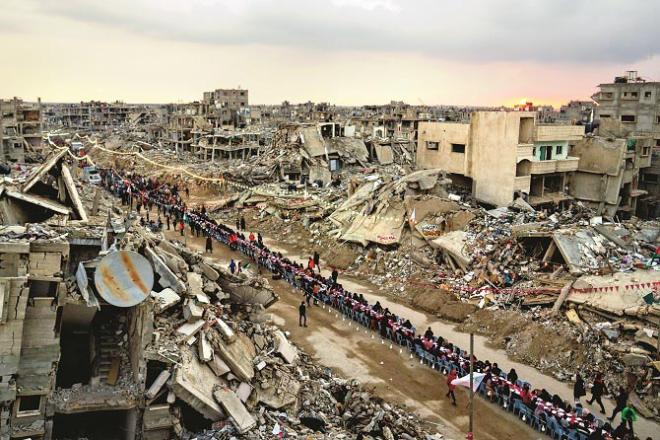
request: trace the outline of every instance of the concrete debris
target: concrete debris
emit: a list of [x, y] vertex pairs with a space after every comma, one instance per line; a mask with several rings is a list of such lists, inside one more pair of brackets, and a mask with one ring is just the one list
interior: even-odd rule
[[291, 364], [295, 362], [297, 358], [298, 354], [297, 350], [288, 340], [285, 335], [282, 331], [275, 331], [274, 335], [276, 342], [276, 352], [281, 355], [284, 360], [289, 364]]
[[156, 313], [160, 313], [176, 305], [181, 301], [181, 297], [177, 294], [170, 288], [166, 288], [159, 292], [151, 292], [151, 296], [156, 300], [155, 311]]
[[248, 412], [243, 403], [233, 391], [225, 387], [220, 386], [216, 386], [213, 391], [213, 395], [217, 402], [221, 405], [225, 412], [231, 419], [239, 434], [243, 434], [250, 430], [256, 426], [256, 419]]

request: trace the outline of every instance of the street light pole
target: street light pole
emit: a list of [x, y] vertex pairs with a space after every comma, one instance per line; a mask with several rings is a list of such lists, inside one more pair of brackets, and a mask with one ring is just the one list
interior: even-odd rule
[[474, 358], [473, 354], [474, 348], [474, 334], [470, 332], [470, 353], [469, 351], [470, 359], [470, 390], [469, 413], [469, 429], [468, 438], [471, 439], [473, 438], [473, 431], [474, 399], [474, 391], [473, 387], [474, 379]]

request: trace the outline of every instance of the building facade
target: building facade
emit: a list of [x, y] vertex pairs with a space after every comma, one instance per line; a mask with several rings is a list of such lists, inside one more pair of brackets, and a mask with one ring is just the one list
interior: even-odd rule
[[616, 77], [612, 83], [600, 84], [598, 92], [592, 97], [598, 104], [595, 111], [595, 118], [600, 123], [599, 134], [603, 136], [611, 136], [625, 139], [631, 137], [648, 137], [652, 150], [651, 164], [647, 168], [642, 168], [640, 178], [640, 188], [648, 192], [639, 199], [638, 208], [639, 214], [646, 217], [656, 217], [660, 215], [660, 188], [657, 182], [660, 177], [660, 117], [660, 82], [648, 82], [638, 76], [637, 71], [628, 71], [625, 76]]
[[42, 145], [42, 111], [40, 98], [36, 103], [28, 103], [16, 98], [8, 100], [0, 100], [0, 161], [15, 162], [21, 163], [25, 161], [25, 156], [26, 150], [37, 153], [41, 153]]
[[536, 112], [477, 111], [471, 114], [470, 123], [436, 122], [420, 122], [416, 161], [419, 168], [439, 168], [448, 172], [456, 182], [469, 188], [473, 197], [482, 202], [497, 206], [507, 206], [519, 195], [526, 199], [533, 206], [557, 205], [571, 198], [566, 192], [568, 173], [577, 169], [578, 159], [569, 155], [569, 147], [584, 136], [584, 127], [568, 125], [541, 125], [536, 122]]
[[225, 126], [230, 125], [234, 127], [244, 127], [250, 115], [249, 104], [249, 94], [248, 90], [240, 89], [218, 89], [208, 92], [204, 92], [203, 97], [203, 103], [212, 106], [220, 118], [221, 124]]

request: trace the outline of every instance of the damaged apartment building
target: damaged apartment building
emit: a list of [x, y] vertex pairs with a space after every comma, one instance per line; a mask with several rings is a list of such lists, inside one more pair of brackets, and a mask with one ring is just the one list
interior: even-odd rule
[[99, 131], [118, 127], [129, 122], [129, 115], [136, 110], [136, 106], [119, 101], [109, 103], [100, 101], [89, 101], [77, 103], [49, 104], [45, 106], [44, 117], [47, 126], [51, 128], [56, 128], [75, 129], [79, 131]]
[[639, 189], [648, 192], [639, 197], [637, 207], [640, 215], [648, 217], [655, 217], [660, 216], [660, 95], [660, 82], [647, 81], [639, 76], [637, 71], [629, 71], [623, 76], [616, 77], [612, 83], [600, 84], [598, 92], [592, 97], [598, 104], [595, 110], [595, 118], [599, 125], [598, 132], [600, 136], [613, 138], [634, 139], [648, 148], [643, 151], [651, 153], [651, 163], [640, 171]]
[[464, 187], [477, 201], [496, 206], [507, 206], [520, 196], [534, 208], [563, 208], [574, 199], [596, 209], [599, 215], [631, 217], [637, 213], [637, 199], [648, 192], [640, 188], [640, 172], [651, 165], [651, 140], [646, 136], [637, 136], [618, 132], [619, 136], [602, 137], [603, 128], [610, 123], [602, 123], [600, 129], [601, 136], [585, 135], [585, 125], [539, 124], [535, 112], [497, 112], [474, 112], [469, 123], [430, 122], [421, 124], [417, 153], [417, 165], [421, 168], [438, 168], [446, 170], [456, 184]]
[[421, 122], [419, 128], [419, 136], [416, 161], [419, 168], [428, 169], [442, 169], [448, 172], [455, 184], [465, 187], [478, 201], [497, 206], [507, 206], [522, 194], [531, 206], [560, 205], [572, 198], [567, 192], [568, 174], [578, 169], [578, 157], [569, 156], [569, 147], [584, 136], [584, 127], [567, 125], [542, 125], [537, 123], [535, 112], [479, 111], [472, 113], [469, 123], [444, 122]]
[[232, 131], [236, 129], [245, 127], [249, 119], [249, 111], [248, 90], [240, 89], [218, 89], [210, 92], [204, 92], [202, 101], [182, 104], [171, 104], [166, 107], [168, 115], [167, 135], [165, 141], [169, 143], [176, 152], [191, 151], [194, 145], [199, 145], [203, 137], [208, 134], [220, 133], [224, 130]]
[[40, 97], [36, 103], [29, 103], [17, 98], [6, 100], [0, 99], [0, 162], [7, 162], [24, 163], [27, 152], [40, 154], [42, 146], [42, 109]]

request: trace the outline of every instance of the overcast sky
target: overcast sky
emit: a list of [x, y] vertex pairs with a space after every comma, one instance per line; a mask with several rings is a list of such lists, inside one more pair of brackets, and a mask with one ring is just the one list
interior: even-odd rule
[[18, 96], [27, 100], [74, 101], [94, 99], [136, 102], [175, 102], [199, 99], [205, 90], [242, 86], [250, 91], [250, 103], [328, 101], [338, 104], [379, 104], [394, 99], [411, 103], [483, 105], [511, 104], [525, 98], [536, 103], [560, 104], [570, 99], [588, 99], [598, 84], [634, 68], [647, 79], [660, 80], [660, 0], [161, 0], [0, 0], [0, 97]]

